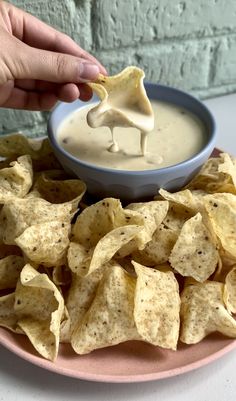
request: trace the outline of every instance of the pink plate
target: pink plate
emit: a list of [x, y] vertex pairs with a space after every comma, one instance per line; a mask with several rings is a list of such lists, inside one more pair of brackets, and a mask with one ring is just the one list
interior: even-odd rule
[[180, 344], [177, 352], [162, 349], [145, 343], [136, 341], [128, 342], [116, 346], [95, 351], [88, 355], [80, 356], [75, 354], [70, 345], [65, 344], [61, 345], [58, 357], [55, 363], [42, 359], [34, 350], [28, 339], [24, 336], [15, 334], [3, 328], [0, 328], [0, 343], [14, 353], [26, 360], [45, 369], [67, 376], [93, 381], [102, 382], [124, 383], [125, 382], [141, 382], [166, 378], [187, 372], [203, 366], [219, 358], [236, 347], [236, 341], [219, 335], [211, 335], [198, 344], [190, 346]]
[[[0, 343], [5, 347], [22, 358], [40, 367], [57, 373], [63, 375], [86, 380], [101, 382], [123, 383], [128, 382], [142, 382], [167, 378], [173, 376], [179, 375], [201, 367], [219, 358], [236, 347], [236, 341], [217, 334], [209, 336], [198, 344], [189, 346], [180, 343], [176, 352], [159, 348], [145, 343], [136, 341], [128, 342], [116, 346], [95, 351], [88, 355], [80, 356], [75, 354], [70, 345], [64, 344], [60, 346], [59, 354], [55, 363], [45, 360], [38, 355], [29, 341], [25, 336], [15, 334], [3, 328], [0, 328]], [[216, 148], [212, 156], [216, 156], [220, 153]]]

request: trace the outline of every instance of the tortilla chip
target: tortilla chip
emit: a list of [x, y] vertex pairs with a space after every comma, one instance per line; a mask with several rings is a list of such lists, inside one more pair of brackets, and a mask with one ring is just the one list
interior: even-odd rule
[[229, 313], [231, 313], [235, 314], [236, 312], [236, 267], [234, 267], [227, 275], [225, 281], [224, 293], [223, 296], [225, 304]]
[[52, 280], [56, 286], [68, 286], [71, 282], [71, 272], [69, 268], [65, 265], [61, 265], [63, 266], [57, 266], [53, 268], [52, 275]]
[[8, 256], [15, 255], [22, 256], [22, 252], [19, 247], [10, 245], [11, 246], [4, 244], [0, 244], [0, 259], [2, 259]]
[[11, 255], [1, 259], [0, 260], [0, 290], [5, 289], [15, 288], [17, 282], [20, 275], [20, 273], [25, 264], [24, 259], [20, 256], [15, 255]]
[[228, 193], [236, 194], [236, 190], [234, 182], [234, 176], [235, 163], [233, 159], [229, 160], [228, 156], [223, 153], [217, 158], [210, 158], [204, 165], [197, 176], [188, 184], [187, 188], [192, 189], [202, 189], [206, 192], [211, 193], [230, 192]]
[[201, 214], [198, 213], [184, 224], [179, 236], [171, 252], [169, 262], [174, 269], [183, 276], [188, 276], [192, 277], [196, 280], [202, 282], [206, 280], [215, 270], [219, 259], [219, 254], [216, 245], [213, 241], [210, 233], [203, 223]]
[[126, 226], [117, 228], [111, 231], [102, 238], [97, 244], [95, 248], [88, 251], [86, 248], [81, 245], [71, 241], [68, 253], [68, 264], [70, 269], [75, 273], [82, 277], [90, 274], [103, 265], [107, 263], [111, 260], [118, 250], [121, 248], [135, 237], [139, 243], [139, 238], [142, 233], [139, 226], [129, 225], [131, 226]]
[[90, 307], [95, 297], [97, 289], [103, 275], [107, 268], [96, 270], [88, 276], [84, 277], [81, 277], [76, 274], [72, 274], [72, 282], [68, 294], [66, 305], [70, 319], [70, 331], [69, 338], [76, 327], [81, 324], [84, 316]]
[[159, 192], [163, 199], [177, 204], [178, 205], [191, 210], [194, 212], [196, 211], [197, 207], [193, 194], [190, 190], [186, 189], [178, 192], [172, 193], [169, 192], [163, 189], [160, 189]]
[[41, 355], [47, 359], [54, 361], [57, 356], [59, 345], [60, 324], [64, 310], [64, 301], [62, 296], [57, 288], [46, 274], [40, 274], [31, 266], [28, 263], [23, 269], [21, 273], [20, 280], [17, 285], [15, 293], [15, 311], [18, 317], [18, 325], [28, 337], [34, 347], [39, 353]]
[[171, 203], [170, 209], [166, 219], [164, 221], [167, 226], [173, 229], [181, 229], [185, 221], [192, 217], [197, 213], [200, 212], [203, 218], [204, 223], [211, 232], [212, 236], [215, 234], [212, 232], [211, 225], [209, 222], [208, 216], [205, 209], [203, 200], [207, 193], [202, 190], [195, 190], [191, 191], [187, 189], [174, 193], [170, 193], [162, 189], [159, 191], [163, 198], [167, 200]]
[[67, 249], [69, 245], [70, 224], [67, 222], [51, 221], [51, 222], [33, 225], [25, 230], [20, 236], [15, 239], [15, 243], [20, 247], [29, 260], [38, 264], [51, 267], [52, 266], [64, 265], [66, 258]]
[[165, 217], [167, 213], [168, 209], [168, 202], [158, 201], [150, 201], [152, 202], [138, 203], [134, 203], [127, 206], [127, 210], [131, 210], [134, 212], [139, 213], [143, 218], [143, 223], [140, 229], [140, 235], [121, 248], [117, 253], [116, 258], [123, 258], [131, 254], [136, 251], [144, 248], [152, 239], [153, 234], [157, 228], [161, 223]]
[[54, 155], [53, 150], [51, 146], [48, 137], [41, 140], [28, 138], [20, 133], [12, 133], [14, 134], [5, 135], [0, 137], [0, 156], [10, 159], [15, 159], [20, 156], [29, 155], [33, 160], [34, 171], [47, 170], [53, 168], [58, 168], [60, 165], [56, 159]]
[[165, 348], [176, 350], [179, 335], [180, 317], [179, 319], [180, 305], [180, 301], [178, 283], [172, 271], [163, 272], [152, 268], [148, 268], [137, 263], [133, 262], [134, 267], [137, 274], [137, 280], [134, 299], [134, 318], [138, 333], [143, 340], [155, 345]]
[[69, 223], [73, 216], [72, 206], [68, 203], [64, 204], [52, 204], [42, 199], [21, 199], [15, 198], [5, 204], [0, 214], [0, 222], [4, 232], [3, 237], [4, 243], [11, 245], [15, 244], [15, 239], [23, 233], [27, 229], [33, 225], [38, 225], [43, 223], [47, 223], [51, 221], [65, 222]]
[[228, 154], [227, 153], [223, 153], [220, 155], [223, 162], [223, 163], [219, 165], [218, 170], [220, 172], [224, 173], [229, 176], [230, 176], [233, 184], [236, 189], [236, 159], [232, 157]]
[[178, 236], [178, 232], [167, 227], [162, 223], [157, 229], [153, 235], [152, 240], [147, 243], [144, 249], [140, 251], [136, 251], [132, 253], [132, 256], [135, 261], [149, 267], [158, 265], [167, 262], [169, 259], [170, 254], [177, 240]]
[[204, 198], [204, 204], [208, 214], [214, 231], [216, 235], [219, 239], [221, 243], [223, 248], [230, 256], [236, 260], [236, 197], [231, 194], [224, 193], [220, 194], [209, 195]]
[[23, 197], [27, 194], [30, 189], [32, 185], [33, 176], [32, 165], [31, 160], [29, 156], [21, 156], [15, 161], [10, 163], [10, 168], [5, 168], [0, 170], [0, 203], [4, 203], [10, 200], [15, 197]]
[[38, 140], [33, 140], [28, 138], [22, 134], [20, 133], [12, 133], [14, 134], [5, 135], [0, 137], [0, 156], [3, 157], [13, 157], [17, 156], [18, 157], [27, 154], [31, 156], [34, 156], [36, 152], [39, 152], [41, 148], [41, 156], [45, 156], [45, 152], [42, 152], [42, 145], [44, 148], [45, 144]]
[[60, 326], [60, 343], [70, 343], [71, 338], [70, 327], [70, 319], [66, 306], [64, 307], [64, 311]]
[[169, 203], [165, 201], [149, 201], [151, 202], [135, 203], [129, 204], [126, 209], [134, 211], [139, 213], [143, 216], [144, 220], [144, 224], [147, 235], [151, 238], [156, 229], [158, 228], [163, 221], [166, 216], [168, 211]]
[[91, 306], [85, 315], [82, 321], [75, 330], [72, 336], [71, 344], [75, 352], [79, 354], [86, 354], [96, 349], [115, 345], [128, 340], [140, 338], [138, 337], [133, 315], [134, 303], [135, 279], [127, 274], [118, 264], [114, 264], [114, 266], [106, 271], [99, 284], [95, 297]]
[[15, 294], [16, 293], [11, 293], [0, 297], [0, 326], [8, 329], [16, 333], [18, 333], [22, 330], [17, 329], [17, 316], [14, 310]]
[[75, 212], [78, 208], [78, 205], [80, 201], [85, 193], [86, 189], [86, 184], [82, 181], [78, 179], [68, 179], [63, 171], [59, 170], [51, 170], [53, 171], [43, 172], [37, 179], [32, 192], [51, 203], [56, 204], [61, 204], [66, 203], [70, 204]]
[[[147, 96], [143, 82], [145, 74], [142, 70], [134, 66], [129, 66], [115, 76], [101, 76], [96, 83], [90, 83], [88, 84], [95, 92], [101, 100], [101, 102], [89, 111], [87, 117], [87, 121], [90, 126], [94, 128], [101, 126], [113, 126], [115, 121], [115, 126], [133, 126], [138, 128], [142, 131], [152, 131], [154, 127], [154, 116], [150, 101]], [[133, 117], [135, 110], [138, 116], [138, 113], [142, 113], [143, 117], [142, 119], [134, 119]], [[123, 101], [123, 105], [126, 109], [124, 110], [120, 105], [119, 100], [122, 95]]]
[[62, 167], [54, 154], [54, 153], [51, 149], [51, 153], [42, 158], [32, 158], [32, 163], [34, 172], [40, 172], [57, 169], [62, 169]]
[[235, 260], [227, 256], [221, 248], [220, 246], [219, 253], [219, 259], [217, 268], [212, 277], [212, 280], [220, 282], [225, 283], [225, 281], [227, 274], [231, 271], [235, 264]]
[[114, 229], [122, 226], [138, 224], [142, 225], [144, 222], [143, 217], [137, 213], [123, 209], [120, 200], [113, 198], [106, 198], [86, 208], [77, 218], [72, 231], [73, 236], [73, 240], [79, 243], [88, 249], [97, 245], [98, 241], [107, 234]]
[[6, 168], [10, 167], [10, 163], [16, 160], [16, 156], [11, 158], [6, 158], [2, 160], [0, 160], [0, 170]]
[[224, 284], [216, 282], [205, 281], [207, 282], [187, 286], [183, 291], [181, 298], [181, 332], [180, 339], [183, 343], [190, 344], [194, 344], [199, 342], [209, 334], [215, 332], [219, 332], [230, 337], [236, 338], [236, 322], [232, 316], [228, 312], [225, 307], [223, 298]]
[[181, 205], [179, 205], [174, 202], [170, 201], [169, 203], [169, 207], [168, 212], [166, 216], [163, 221], [164, 225], [169, 228], [173, 230], [173, 231], [180, 232], [184, 224], [189, 218], [193, 217], [194, 213], [188, 208]]

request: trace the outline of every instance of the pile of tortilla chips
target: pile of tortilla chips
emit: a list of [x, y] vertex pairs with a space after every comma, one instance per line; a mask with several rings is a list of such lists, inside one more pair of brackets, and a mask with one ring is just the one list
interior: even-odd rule
[[145, 341], [155, 346], [176, 350], [180, 341], [187, 344], [197, 343], [210, 333], [217, 332], [236, 338], [236, 245], [236, 161], [227, 154], [209, 160], [188, 186], [180, 192], [170, 193], [162, 189], [153, 201], [142, 203], [132, 203], [124, 208], [118, 199], [108, 198], [80, 210], [80, 202], [86, 190], [85, 184], [79, 180], [68, 178], [56, 160], [46, 139], [42, 143], [27, 140], [20, 133], [0, 138], [0, 156], [4, 158], [0, 166], [0, 325], [20, 334], [25, 334], [40, 355], [50, 360], [56, 360], [60, 342], [69, 342], [77, 354], [86, 354], [96, 349], [111, 346], [129, 340]]

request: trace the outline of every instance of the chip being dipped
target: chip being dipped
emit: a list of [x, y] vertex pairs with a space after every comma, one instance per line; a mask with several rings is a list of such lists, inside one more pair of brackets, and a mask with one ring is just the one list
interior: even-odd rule
[[134, 127], [141, 131], [141, 153], [145, 156], [146, 148], [147, 133], [153, 130], [154, 126], [154, 115], [151, 104], [147, 96], [143, 81], [145, 76], [144, 72], [138, 67], [131, 66], [126, 68], [117, 75], [109, 77], [101, 76], [96, 83], [89, 84], [102, 101], [89, 111], [87, 117], [88, 125], [94, 128], [104, 126], [109, 127], [112, 133], [112, 139], [113, 143], [110, 147], [110, 152], [117, 152], [119, 148], [118, 142], [115, 141], [113, 131], [114, 127]]
[[101, 101], [97, 106], [89, 111], [87, 119], [90, 126], [94, 127], [105, 126], [113, 127], [118, 126], [132, 126], [146, 132], [151, 131], [154, 127], [154, 118], [151, 105], [146, 93], [143, 82], [145, 74], [139, 67], [131, 66], [126, 68], [118, 74], [114, 76], [100, 76], [97, 82], [89, 84], [96, 93], [100, 97]]

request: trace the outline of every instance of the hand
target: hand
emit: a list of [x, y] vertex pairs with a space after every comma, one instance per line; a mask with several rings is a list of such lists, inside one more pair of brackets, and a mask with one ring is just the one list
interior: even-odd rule
[[31, 110], [50, 110], [58, 100], [70, 102], [79, 98], [85, 101], [90, 99], [92, 95], [91, 89], [87, 86], [85, 82], [95, 80], [99, 73], [107, 74], [105, 68], [91, 55], [82, 49], [68, 36], [57, 31], [31, 15], [5, 2], [0, 0], [0, 107]]

